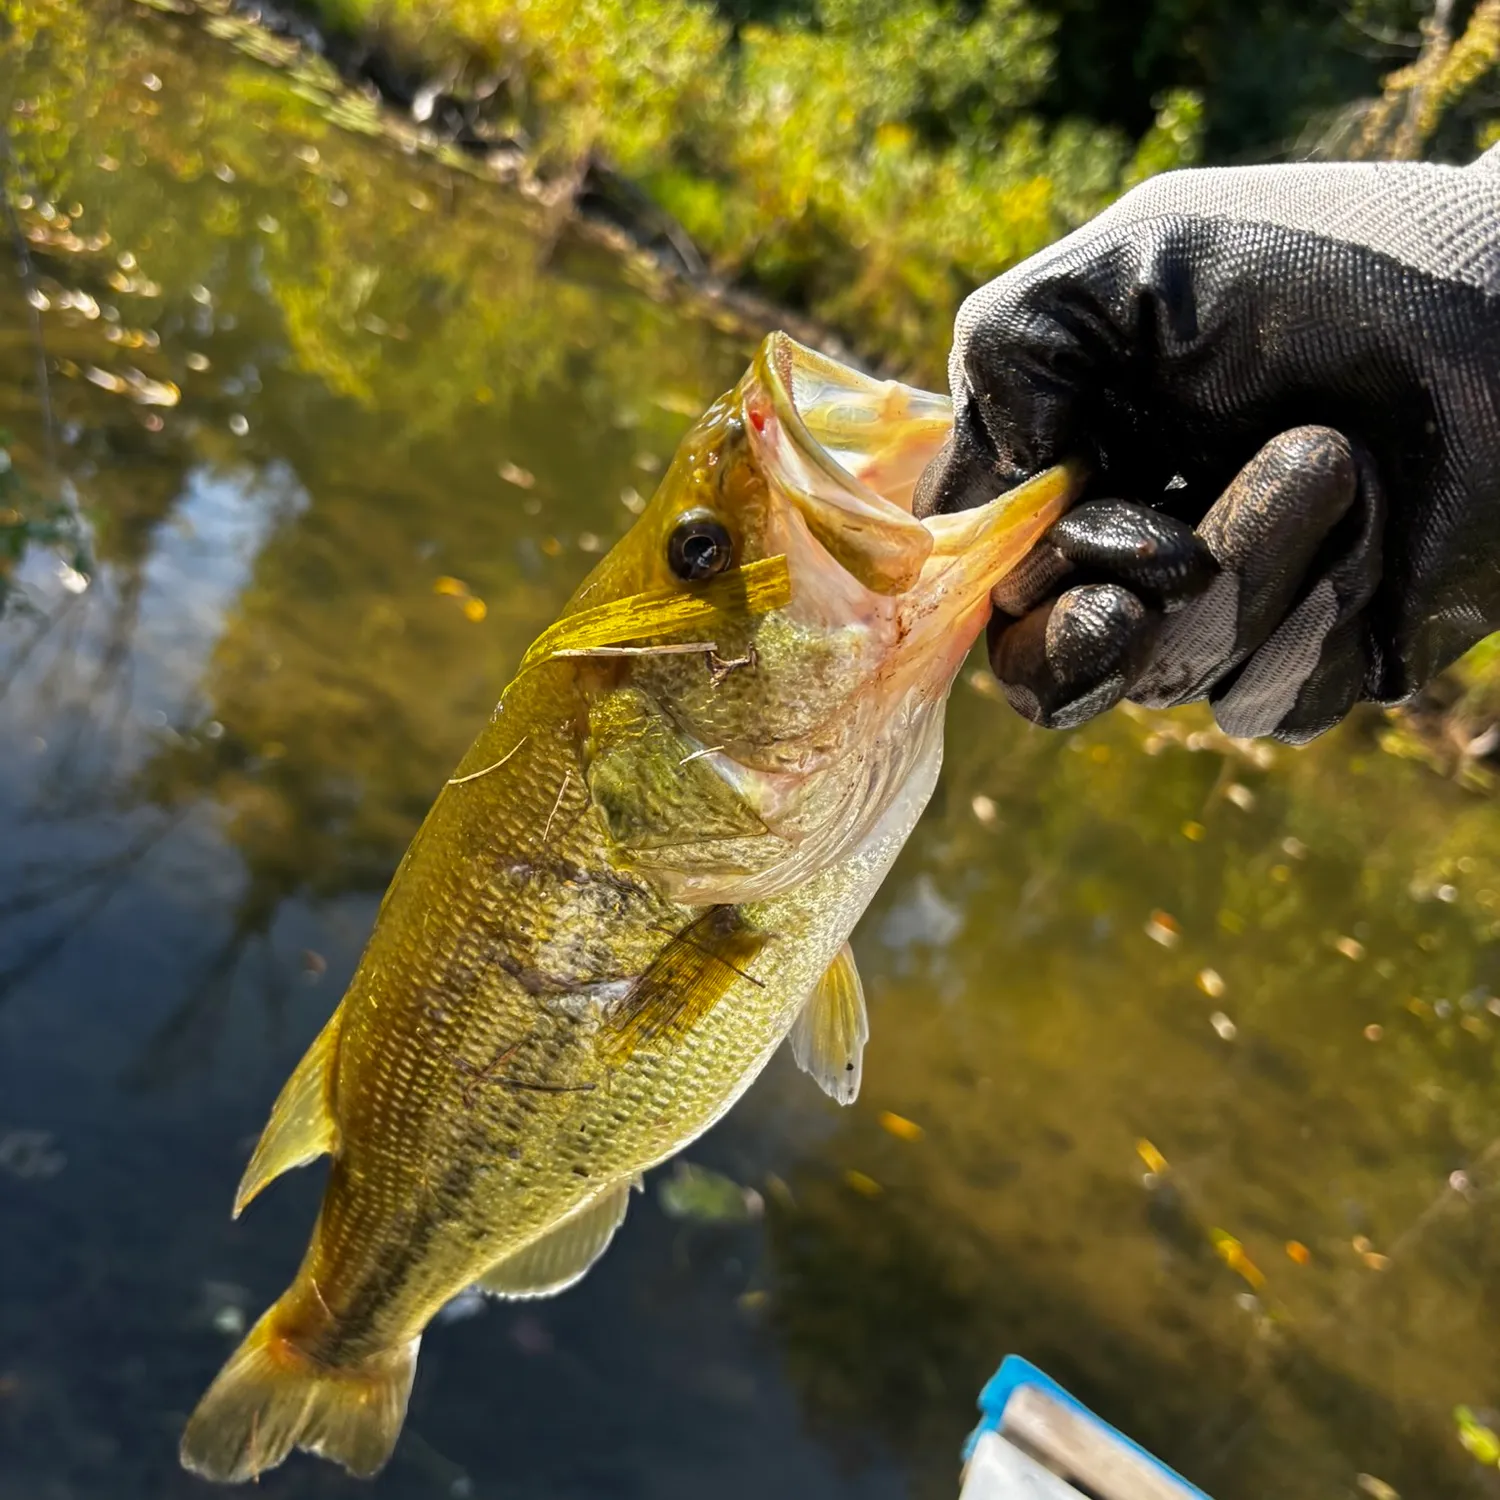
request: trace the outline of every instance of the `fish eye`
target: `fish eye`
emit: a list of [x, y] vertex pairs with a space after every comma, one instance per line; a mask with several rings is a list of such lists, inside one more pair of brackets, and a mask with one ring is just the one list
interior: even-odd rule
[[694, 511], [681, 517], [673, 529], [668, 544], [668, 562], [674, 574], [685, 581], [703, 581], [725, 571], [733, 561], [733, 542], [728, 531], [717, 518], [705, 511]]

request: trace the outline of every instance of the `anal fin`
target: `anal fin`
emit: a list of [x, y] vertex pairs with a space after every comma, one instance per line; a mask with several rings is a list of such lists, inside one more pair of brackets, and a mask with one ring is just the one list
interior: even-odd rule
[[324, 1154], [338, 1151], [338, 1129], [332, 1106], [332, 1081], [338, 1046], [342, 1010], [335, 1012], [309, 1048], [278, 1095], [266, 1125], [237, 1190], [233, 1213], [236, 1219], [252, 1199], [273, 1179]]
[[843, 1106], [853, 1103], [858, 1094], [862, 1072], [862, 1056], [869, 1030], [862, 985], [849, 943], [845, 943], [805, 1003], [788, 1037], [795, 1062], [831, 1097]]
[[495, 1264], [476, 1284], [485, 1293], [513, 1300], [540, 1298], [557, 1294], [578, 1282], [604, 1253], [625, 1216], [631, 1187], [640, 1185], [639, 1177], [616, 1186], [574, 1213], [533, 1243]]

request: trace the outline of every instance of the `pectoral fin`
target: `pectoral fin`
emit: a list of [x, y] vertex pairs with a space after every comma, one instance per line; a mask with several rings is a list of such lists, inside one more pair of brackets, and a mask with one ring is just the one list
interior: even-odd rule
[[640, 1186], [640, 1178], [620, 1184], [566, 1219], [540, 1239], [494, 1265], [476, 1284], [483, 1292], [512, 1300], [546, 1297], [561, 1292], [579, 1281], [606, 1250], [626, 1213], [631, 1186]]
[[332, 1083], [341, 1023], [341, 1009], [331, 1018], [309, 1048], [278, 1095], [267, 1124], [239, 1184], [232, 1215], [237, 1218], [250, 1201], [273, 1179], [324, 1154], [338, 1151], [338, 1129], [332, 1106]]
[[734, 906], [712, 906], [672, 937], [612, 1013], [601, 1039], [601, 1047], [609, 1063], [621, 1065], [638, 1049], [657, 1050], [675, 1045], [712, 1009], [739, 979], [760, 987], [762, 982], [748, 968], [767, 940], [742, 922]]
[[795, 1062], [835, 1101], [848, 1106], [857, 1098], [862, 1072], [862, 1055], [869, 1031], [862, 985], [850, 947], [846, 942], [804, 1005], [788, 1037]]

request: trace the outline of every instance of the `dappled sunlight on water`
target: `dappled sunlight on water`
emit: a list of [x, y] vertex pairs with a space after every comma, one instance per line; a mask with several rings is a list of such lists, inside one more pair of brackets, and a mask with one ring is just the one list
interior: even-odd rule
[[[274, 73], [186, 23], [116, 7], [27, 5], [5, 107], [14, 124], [10, 188], [35, 274], [0, 281], [0, 416], [21, 514], [73, 491], [93, 530], [89, 587], [42, 544], [17, 565], [0, 631], [0, 1500], [54, 1493], [121, 1500], [204, 1491], [175, 1467], [178, 1426], [233, 1337], [285, 1281], [310, 1227], [319, 1173], [292, 1178], [231, 1225], [232, 1188], [278, 1084], [340, 995], [404, 845], [531, 638], [630, 519], [693, 414], [740, 373], [750, 343], [457, 165], [356, 129], [307, 78]], [[1116, 715], [1083, 733], [1051, 736], [1019, 723], [977, 672], [954, 691], [948, 765], [931, 810], [855, 938], [874, 1030], [860, 1103], [841, 1113], [782, 1059], [692, 1157], [753, 1188], [765, 1211], [698, 1215], [650, 1189], [597, 1272], [557, 1303], [466, 1308], [428, 1337], [407, 1435], [373, 1492], [400, 1496], [950, 1495], [979, 1384], [1006, 1351], [1026, 1353], [1222, 1500], [1355, 1494], [1360, 1473], [1429, 1500], [1498, 1493], [1460, 1443], [1454, 1408], [1499, 1409], [1500, 810], [1380, 748], [1364, 720], [1300, 753], [1231, 745], [1191, 716]], [[265, 1480], [270, 1495], [361, 1493], [363, 1488], [303, 1458]], [[54, 463], [36, 372], [35, 324], [45, 348]]]

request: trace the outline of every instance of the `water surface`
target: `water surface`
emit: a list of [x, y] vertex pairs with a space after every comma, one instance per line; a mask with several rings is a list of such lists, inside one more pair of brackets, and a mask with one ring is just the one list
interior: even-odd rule
[[[32, 269], [0, 278], [0, 535], [14, 568], [0, 634], [0, 1499], [141, 1500], [208, 1492], [175, 1466], [179, 1425], [244, 1323], [282, 1288], [307, 1239], [321, 1174], [296, 1173], [231, 1224], [231, 1191], [277, 1087], [341, 994], [402, 848], [531, 638], [624, 527], [693, 414], [744, 368], [750, 339], [461, 165], [415, 149], [311, 67], [270, 69], [196, 23], [111, 4], [24, 3], [3, 74], [11, 196]], [[953, 696], [948, 767], [931, 810], [855, 938], [874, 1027], [860, 1103], [841, 1112], [782, 1059], [692, 1156], [760, 1190], [768, 1212], [750, 1226], [683, 1226], [647, 1190], [599, 1269], [556, 1303], [485, 1309], [430, 1333], [397, 1457], [371, 1487], [302, 1457], [264, 1480], [266, 1496], [951, 1497], [976, 1390], [1004, 1352], [1026, 1353], [1221, 1500], [1353, 1496], [1361, 1473], [1425, 1500], [1500, 1494], [1458, 1442], [1453, 1408], [1500, 1406], [1500, 1093], [1495, 1076], [1500, 950], [1500, 812], [1378, 745], [1379, 720], [1355, 723], [1303, 753], [1246, 751], [1185, 716], [1117, 715], [1079, 734], [1042, 734], [1011, 716], [975, 664]], [[93, 529], [89, 583], [18, 528], [74, 496]]]

